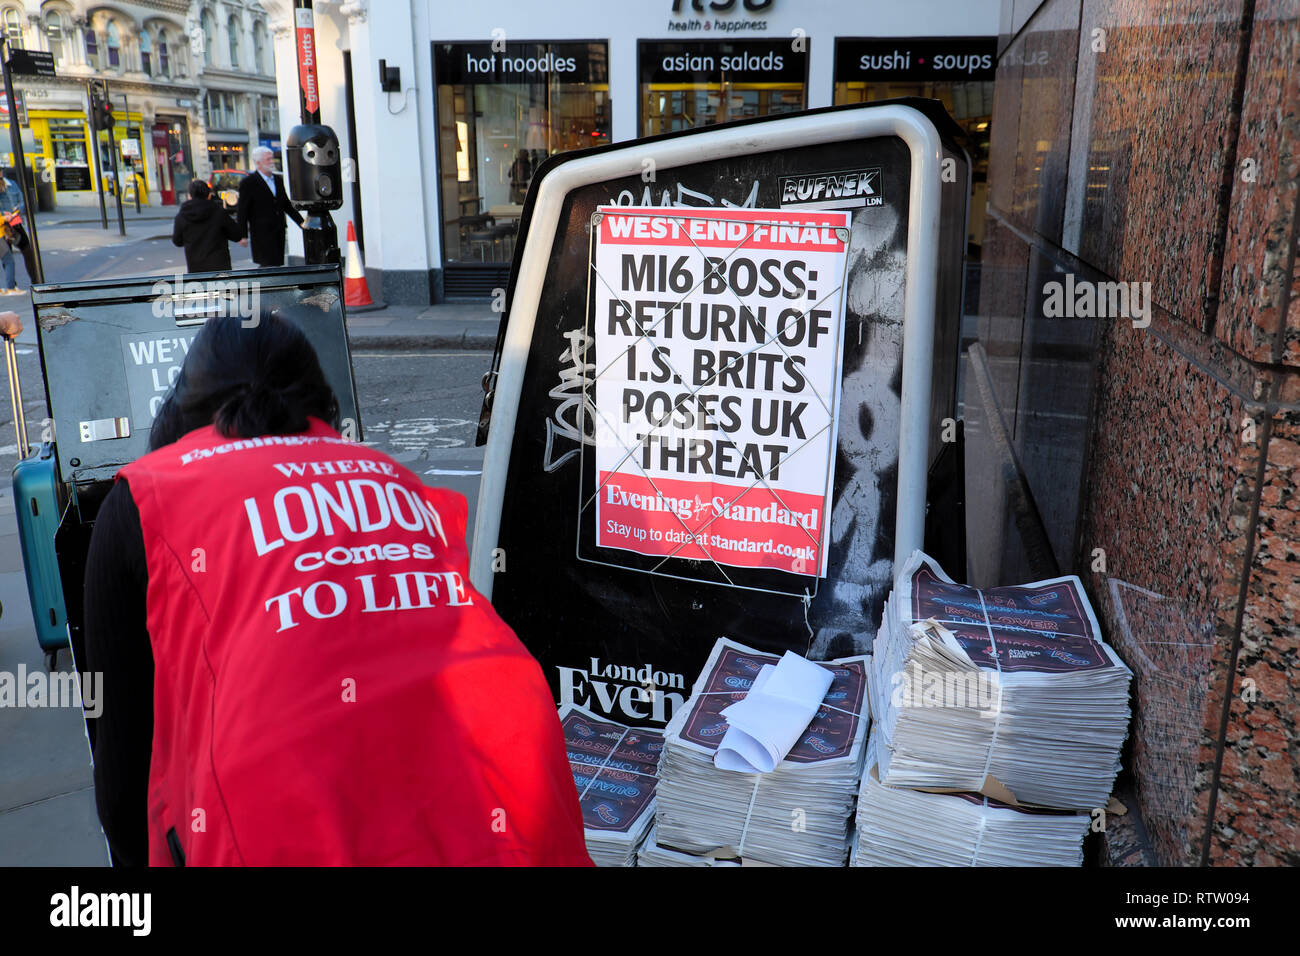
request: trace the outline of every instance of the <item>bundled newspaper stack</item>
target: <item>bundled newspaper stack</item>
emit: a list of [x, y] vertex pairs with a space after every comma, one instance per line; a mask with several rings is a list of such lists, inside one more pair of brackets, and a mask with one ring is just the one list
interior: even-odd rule
[[874, 647], [870, 676], [872, 711], [879, 734], [878, 776], [885, 786], [958, 790], [1005, 796], [1019, 804], [1084, 811], [1105, 806], [1120, 765], [1120, 750], [1128, 730], [1130, 671], [1102, 640], [1096, 618], [1077, 577], [1067, 576], [1023, 585], [982, 590], [953, 583], [931, 559], [916, 551], [896, 579]]
[[1079, 866], [1082, 862], [1082, 843], [1092, 820], [1091, 815], [1067, 811], [1013, 807], [981, 795], [969, 793], [936, 793], [882, 785], [875, 767], [877, 733], [873, 732], [857, 807], [854, 849], [851, 861], [852, 866]]
[[739, 861], [732, 859], [694, 855], [661, 845], [657, 842], [657, 831], [653, 826], [638, 851], [637, 866], [642, 867], [732, 867], [741, 865]]
[[656, 786], [656, 767], [663, 745], [663, 735], [660, 731], [634, 728], [598, 717], [579, 707], [565, 704], [559, 711], [571, 770], [578, 791], [588, 852], [596, 866], [635, 866], [638, 847], [653, 822]]
[[[676, 712], [665, 730], [656, 813], [656, 838], [660, 845], [695, 855], [731, 856], [774, 865], [843, 865], [849, 851], [849, 826], [865, 754], [867, 725], [866, 700], [868, 656], [812, 664], [792, 654], [782, 659], [725, 639], [718, 639], [687, 703]], [[778, 693], [770, 697], [790, 665], [805, 678], [824, 674], [827, 678], [804, 713]], [[769, 730], [798, 723], [786, 740], [773, 745]]]

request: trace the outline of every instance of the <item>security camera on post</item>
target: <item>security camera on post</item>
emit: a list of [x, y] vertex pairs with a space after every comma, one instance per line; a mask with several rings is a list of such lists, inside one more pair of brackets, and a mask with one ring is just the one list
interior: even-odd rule
[[302, 124], [291, 128], [285, 142], [285, 167], [292, 204], [306, 213], [303, 228], [305, 258], [308, 264], [341, 262], [336, 228], [328, 211], [342, 206], [342, 172], [338, 138], [330, 127], [317, 124]]

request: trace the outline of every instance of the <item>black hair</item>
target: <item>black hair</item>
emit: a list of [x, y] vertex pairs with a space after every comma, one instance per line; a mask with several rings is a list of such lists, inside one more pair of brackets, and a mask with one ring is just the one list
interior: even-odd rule
[[198, 179], [194, 179], [189, 186], [189, 193], [192, 198], [199, 199], [206, 199], [209, 195], [209, 187], [205, 181]]
[[299, 433], [309, 428], [309, 415], [338, 427], [338, 400], [325, 378], [314, 348], [296, 325], [272, 311], [263, 309], [250, 327], [239, 315], [210, 318], [194, 339], [178, 377], [159, 410], [151, 429], [149, 447], [153, 450], [172, 443], [195, 429], [213, 425], [226, 437], [246, 438]]

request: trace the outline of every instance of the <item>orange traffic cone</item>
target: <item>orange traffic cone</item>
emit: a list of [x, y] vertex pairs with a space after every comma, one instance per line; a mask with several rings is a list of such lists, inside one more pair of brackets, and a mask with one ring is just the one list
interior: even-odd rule
[[363, 259], [357, 243], [353, 221], [349, 220], [347, 231], [347, 256], [344, 280], [345, 306], [349, 308], [372, 307], [376, 305], [369, 292], [365, 276]]

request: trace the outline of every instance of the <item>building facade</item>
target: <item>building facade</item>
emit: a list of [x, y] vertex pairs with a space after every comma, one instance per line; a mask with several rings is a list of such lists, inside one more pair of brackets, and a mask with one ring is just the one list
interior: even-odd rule
[[[969, 135], [976, 182], [974, 209], [982, 209], [999, 14], [997, 0], [933, 0], [904, 5], [802, 3], [795, 0], [575, 0], [559, 5], [510, 0], [461, 5], [435, 0], [315, 0], [315, 25], [322, 119], [338, 133], [353, 176], [339, 221], [355, 221], [370, 275], [388, 302], [424, 303], [485, 295], [505, 284], [520, 210], [534, 171], [546, 157], [558, 152], [749, 117], [899, 96], [938, 97]], [[274, 36], [283, 129], [300, 121], [292, 0], [263, 0]], [[379, 60], [401, 72], [388, 91], [380, 86]], [[716, 205], [718, 196], [672, 197], [683, 204]], [[978, 246], [983, 228], [976, 216], [971, 239]]]
[[[115, 117], [113, 135], [124, 199], [145, 206], [183, 203], [192, 178], [208, 179], [216, 169], [249, 169], [249, 151], [259, 143], [279, 149], [278, 107], [269, 29], [264, 11], [256, 2], [156, 0], [104, 4], [82, 0], [1, 0], [0, 24], [10, 47], [50, 52], [57, 77], [14, 76], [25, 161], [34, 174], [41, 209], [98, 205], [97, 183], [110, 199], [115, 188], [108, 132], [89, 128], [87, 81], [94, 77], [106, 80]], [[1, 146], [7, 166], [14, 164], [7, 136]], [[8, 125], [7, 103], [0, 116]]]

